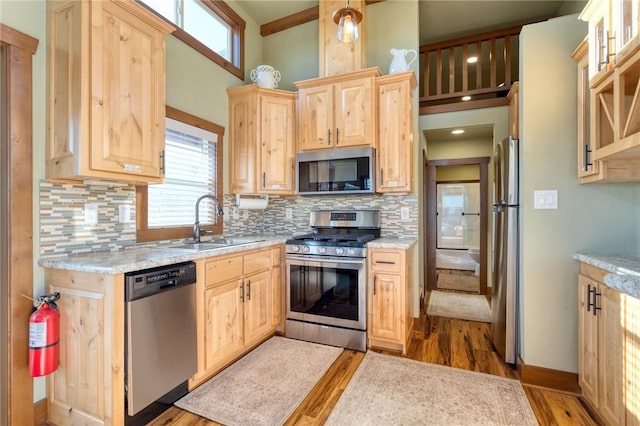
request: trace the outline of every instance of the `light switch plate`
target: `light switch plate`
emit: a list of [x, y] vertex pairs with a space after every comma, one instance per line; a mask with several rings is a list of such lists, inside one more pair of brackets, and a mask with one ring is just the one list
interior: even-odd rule
[[534, 209], [558, 209], [558, 190], [535, 190], [534, 193]]
[[293, 217], [292, 208], [286, 208], [285, 211], [285, 218], [288, 219], [292, 219]]
[[131, 206], [128, 204], [119, 204], [118, 207], [118, 213], [119, 223], [130, 223], [131, 221]]
[[239, 219], [239, 211], [238, 207], [234, 206], [232, 209], [232, 219], [237, 220]]
[[400, 212], [401, 220], [409, 220], [409, 207], [401, 207]]

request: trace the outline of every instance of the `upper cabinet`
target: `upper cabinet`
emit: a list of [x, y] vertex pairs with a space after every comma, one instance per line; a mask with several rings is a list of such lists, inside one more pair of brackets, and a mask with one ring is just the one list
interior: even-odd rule
[[229, 107], [230, 173], [230, 190], [232, 194], [253, 193], [262, 193], [288, 195], [295, 192], [294, 170], [295, 166], [295, 104], [296, 94], [281, 90], [260, 88], [255, 84], [228, 89]]
[[634, 53], [639, 47], [638, 27], [640, 22], [639, 15], [639, 5], [638, 0], [591, 0], [587, 4], [579, 18], [588, 22], [589, 30], [588, 42], [589, 48], [588, 60], [590, 64], [589, 75], [591, 86], [596, 85], [612, 72], [616, 65], [620, 65]]
[[294, 84], [299, 88], [298, 113], [298, 150], [302, 151], [359, 146], [376, 146], [375, 131], [375, 97], [374, 92], [375, 78], [380, 75], [380, 70], [375, 67], [355, 72], [297, 82]]
[[413, 187], [413, 137], [414, 123], [412, 109], [413, 92], [418, 85], [413, 71], [379, 77], [376, 81], [377, 96], [378, 146], [376, 160], [376, 191], [381, 193], [404, 192], [411, 192]]
[[[588, 53], [586, 61], [580, 47], [574, 53], [574, 58], [578, 60], [579, 126], [579, 176], [582, 183], [599, 181], [620, 182], [640, 181], [640, 52], [638, 40], [638, 13], [639, 1], [613, 0], [609, 1], [590, 1], [581, 15], [581, 19], [589, 20]], [[584, 74], [589, 76], [588, 81]]]
[[46, 177], [54, 179], [104, 179], [139, 183], [162, 182], [165, 126], [165, 39], [174, 28], [135, 2], [111, 0], [97, 2], [47, 1], [48, 96]]

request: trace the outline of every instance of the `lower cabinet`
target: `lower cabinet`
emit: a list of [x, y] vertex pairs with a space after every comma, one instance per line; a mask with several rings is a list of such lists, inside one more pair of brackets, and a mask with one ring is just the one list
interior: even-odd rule
[[412, 280], [411, 269], [412, 250], [372, 248], [368, 252], [369, 266], [368, 293], [367, 298], [368, 346], [396, 351], [406, 354], [413, 322], [411, 314], [412, 290], [411, 286]]
[[257, 344], [274, 333], [279, 323], [276, 319], [276, 311], [281, 311], [281, 304], [277, 303], [282, 291], [280, 256], [280, 247], [204, 259], [197, 262], [198, 274], [205, 278], [198, 281], [198, 371], [189, 382], [190, 389], [197, 386]]
[[630, 373], [638, 367], [637, 363], [625, 362], [625, 353], [629, 347], [625, 344], [625, 336], [628, 332], [625, 328], [625, 295], [604, 285], [604, 276], [608, 272], [583, 263], [578, 279], [579, 295], [579, 383], [584, 397], [597, 414], [606, 424], [617, 425], [625, 425], [625, 371]]

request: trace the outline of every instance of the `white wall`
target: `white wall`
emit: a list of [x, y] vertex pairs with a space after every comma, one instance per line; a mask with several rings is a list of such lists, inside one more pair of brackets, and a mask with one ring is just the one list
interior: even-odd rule
[[[577, 372], [577, 275], [580, 264], [571, 258], [575, 252], [582, 251], [628, 255], [638, 252], [638, 217], [640, 213], [637, 184], [600, 184], [578, 185], [576, 175], [576, 123], [576, 64], [569, 56], [586, 34], [587, 27], [573, 15], [523, 27], [520, 38], [521, 140], [520, 200], [521, 204], [521, 262], [520, 266], [521, 298], [520, 327], [522, 338], [520, 352], [525, 364], [572, 372]], [[533, 191], [547, 189], [559, 190], [558, 210], [533, 210]]]

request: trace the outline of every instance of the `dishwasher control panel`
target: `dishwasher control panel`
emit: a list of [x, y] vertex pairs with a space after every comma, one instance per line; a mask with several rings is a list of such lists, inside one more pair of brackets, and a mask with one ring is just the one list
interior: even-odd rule
[[178, 286], [192, 284], [196, 282], [196, 268], [194, 262], [185, 262], [181, 263], [163, 266], [127, 273], [125, 275], [125, 300], [131, 301], [152, 295]]

